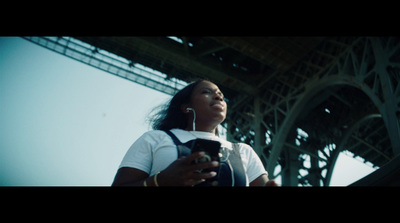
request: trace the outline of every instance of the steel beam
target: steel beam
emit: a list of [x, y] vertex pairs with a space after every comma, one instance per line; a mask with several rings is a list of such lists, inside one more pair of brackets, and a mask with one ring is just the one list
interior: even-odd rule
[[[121, 49], [114, 47], [122, 44], [132, 50], [124, 52], [125, 61], [110, 57], [100, 57], [105, 55], [102, 51], [92, 46], [72, 46], [75, 41], [57, 43], [54, 39], [34, 38], [38, 44], [75, 59], [113, 74], [158, 90], [172, 94], [182, 86], [170, 86], [169, 77], [148, 77], [135, 68], [133, 59], [129, 64], [130, 56], [128, 52], [138, 52], [144, 57], [143, 61], [152, 60], [169, 64], [188, 75], [208, 78], [229, 88], [242, 92], [230, 99], [230, 107], [226, 122], [228, 140], [245, 142], [252, 146], [265, 164], [272, 179], [276, 165], [281, 165], [282, 185], [329, 185], [332, 174], [338, 155], [348, 141], [357, 138], [356, 142], [366, 142], [369, 146], [369, 150], [361, 150], [357, 144], [355, 149], [366, 155], [377, 155], [377, 162], [382, 162], [382, 158], [391, 159], [393, 155], [382, 152], [374, 154], [379, 148], [377, 144], [387, 145], [388, 141], [383, 139], [390, 139], [394, 156], [400, 154], [400, 38], [324, 38], [314, 50], [306, 55], [304, 50], [295, 51], [299, 53], [304, 52], [305, 57], [293, 59], [290, 52], [285, 52], [290, 61], [285, 61], [283, 56], [274, 61], [276, 55], [266, 47], [258, 48], [255, 44], [272, 44], [271, 39], [215, 37], [215, 39], [225, 45], [212, 44], [208, 47], [203, 47], [196, 53], [190, 48], [187, 38], [183, 38], [184, 45], [166, 43], [160, 38], [131, 37], [129, 38], [115, 37], [106, 38], [110, 41], [104, 45], [114, 43], [106, 49], [116, 54], [123, 54]], [[380, 113], [366, 116], [360, 119], [359, 114], [348, 114], [350, 129], [343, 135], [337, 126], [327, 130], [313, 130], [315, 144], [308, 145], [304, 138], [303, 147], [296, 145], [293, 139], [293, 129], [296, 129], [296, 121], [304, 118], [326, 100], [331, 100], [342, 104], [352, 110], [352, 101], [342, 95], [338, 87], [336, 94], [332, 89], [336, 86], [343, 86], [358, 89], [366, 94]], [[225, 49], [232, 48], [276, 69], [253, 86], [238, 78], [240, 73], [232, 74], [215, 65], [206, 63], [199, 55]], [[367, 128], [362, 131], [356, 131], [361, 124], [367, 124], [369, 120], [381, 117], [389, 136], [378, 141], [369, 141], [382, 134], [379, 128], [373, 131]], [[287, 47], [278, 38], [274, 49]], [[309, 157], [307, 168], [302, 157]], [[368, 134], [361, 136], [351, 136], [355, 133]], [[344, 116], [343, 112], [338, 114]]]
[[[178, 47], [161, 41], [159, 37], [107, 37], [107, 41], [116, 42], [123, 45], [133, 51], [138, 52], [143, 55], [168, 63], [194, 74], [198, 77], [207, 78], [234, 90], [240, 89], [241, 92], [250, 95], [256, 95], [256, 89], [245, 82], [233, 77], [233, 75], [224, 72], [219, 68], [208, 64], [202, 63], [199, 57], [188, 53], [183, 47]], [[91, 39], [79, 37], [79, 39], [90, 41]], [[111, 52], [112, 51], [117, 49], [110, 48]], [[101, 37], [99, 37], [99, 41], [101, 41]]]
[[309, 81], [305, 91], [299, 98], [288, 113], [287, 113], [283, 122], [273, 139], [273, 147], [268, 160], [267, 165], [267, 172], [273, 172], [282, 149], [289, 131], [292, 127], [294, 122], [302, 111], [306, 106], [312, 97], [319, 93], [329, 86], [337, 84], [338, 85], [344, 85], [348, 83], [346, 80], [348, 79], [346, 76], [339, 75], [335, 76], [329, 76], [319, 81], [317, 80]]
[[[313, 97], [329, 86], [341, 85], [345, 85], [357, 88], [363, 91], [371, 100], [380, 111], [387, 127], [393, 147], [394, 154], [399, 154], [400, 139], [399, 135], [400, 133], [398, 117], [395, 115], [399, 113], [399, 97], [395, 94], [400, 92], [399, 88], [399, 83], [391, 83], [392, 79], [386, 68], [392, 66], [400, 67], [398, 61], [391, 61], [389, 64], [389, 58], [393, 58], [393, 54], [400, 52], [385, 48], [383, 39], [363, 39], [363, 41], [355, 41], [346, 52], [341, 55], [337, 60], [331, 63], [331, 69], [327, 69], [325, 73], [321, 73], [305, 82], [305, 91], [299, 95], [297, 100], [293, 106], [284, 114], [284, 119], [282, 123], [278, 128], [272, 142], [273, 146], [267, 162], [267, 171], [273, 173], [279, 157], [282, 153], [285, 143], [288, 134], [298, 116]], [[332, 163], [327, 164], [329, 169], [324, 184], [329, 184], [333, 166]], [[333, 150], [326, 154], [327, 158], [332, 159]], [[273, 104], [281, 103], [284, 98], [278, 97], [279, 101]], [[372, 76], [373, 83], [365, 83], [364, 80], [371, 80]], [[291, 171], [284, 170], [282, 175], [287, 174]], [[292, 179], [291, 176], [282, 177], [286, 179]], [[370, 55], [373, 49], [375, 55]], [[373, 65], [372, 72], [370, 67]], [[391, 56], [388, 52], [392, 52]], [[314, 180], [314, 183], [319, 183]], [[397, 49], [400, 48], [396, 45]]]
[[370, 119], [377, 118], [382, 118], [382, 114], [371, 114], [364, 117], [359, 120], [351, 127], [347, 130], [343, 136], [342, 140], [339, 142], [331, 157], [330, 158], [330, 164], [328, 167], [327, 173], [326, 175], [324, 185], [329, 185], [330, 183], [334, 168], [338, 157], [341, 151], [342, 152], [345, 148], [345, 146], [349, 138], [359, 127], [362, 123]]
[[142, 68], [136, 67], [124, 58], [120, 58], [116, 55], [112, 55], [107, 52], [101, 52], [92, 46], [78, 40], [67, 37], [22, 37], [25, 39], [46, 48], [78, 61], [94, 67], [130, 81], [134, 82], [153, 89], [170, 95], [174, 95], [179, 90], [185, 86], [176, 79], [169, 79], [165, 76], [157, 76]]
[[[400, 129], [399, 120], [397, 116], [398, 112], [400, 112], [399, 105], [399, 97], [395, 95], [395, 90], [400, 87], [399, 83], [392, 83], [390, 75], [387, 68], [397, 66], [395, 67], [400, 68], [400, 61], [390, 62], [389, 60], [393, 55], [397, 51], [393, 51], [391, 47], [389, 48], [383, 45], [385, 44], [377, 38], [371, 38], [371, 43], [374, 54], [376, 60], [375, 69], [376, 73], [378, 73], [381, 85], [381, 87], [384, 99], [383, 106], [381, 107], [384, 121], [388, 130], [393, 149], [395, 155], [400, 155]], [[399, 49], [399, 43], [396, 47]]]

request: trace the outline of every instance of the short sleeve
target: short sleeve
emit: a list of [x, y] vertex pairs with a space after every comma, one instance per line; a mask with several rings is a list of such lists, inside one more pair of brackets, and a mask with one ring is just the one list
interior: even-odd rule
[[150, 173], [153, 159], [152, 156], [152, 149], [154, 146], [154, 140], [151, 140], [150, 133], [144, 133], [140, 138], [136, 140], [128, 150], [125, 155], [119, 167], [120, 168], [125, 167], [129, 167], [138, 169], [143, 171], [147, 173]]
[[260, 158], [259, 157], [255, 152], [252, 147], [246, 144], [242, 143], [240, 143], [243, 150], [242, 156], [244, 155], [244, 157], [242, 157], [243, 164], [244, 164], [249, 181], [249, 183], [251, 182], [260, 176], [264, 174], [268, 175], [268, 173], [265, 169]]

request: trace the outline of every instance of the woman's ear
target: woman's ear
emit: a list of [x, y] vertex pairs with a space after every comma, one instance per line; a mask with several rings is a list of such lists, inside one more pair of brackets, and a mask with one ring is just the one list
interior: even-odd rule
[[184, 113], [189, 113], [189, 110], [186, 110], [190, 107], [189, 104], [184, 104], [182, 105], [181, 106], [181, 111]]

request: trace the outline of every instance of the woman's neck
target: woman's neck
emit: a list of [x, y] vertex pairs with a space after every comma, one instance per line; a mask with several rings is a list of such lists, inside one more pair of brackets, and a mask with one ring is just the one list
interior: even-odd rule
[[189, 131], [196, 131], [209, 132], [214, 134], [215, 136], [216, 132], [217, 126], [214, 127], [210, 126], [206, 126], [196, 125], [196, 129], [194, 130], [193, 129], [192, 125], [190, 125], [186, 127], [185, 130]]
[[193, 120], [192, 118], [188, 120], [185, 130], [190, 131], [200, 131], [213, 133], [215, 136], [217, 128], [220, 123], [214, 122], [216, 121], [211, 122], [199, 121], [196, 120], [195, 127], [195, 129], [193, 129]]

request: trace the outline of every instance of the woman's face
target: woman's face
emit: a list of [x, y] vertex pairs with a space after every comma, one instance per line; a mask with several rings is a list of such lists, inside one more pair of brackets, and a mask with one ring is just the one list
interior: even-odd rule
[[218, 124], [222, 123], [225, 120], [227, 111], [227, 105], [224, 99], [224, 95], [223, 94], [218, 87], [218, 86], [211, 82], [207, 81], [201, 81], [193, 90], [191, 96], [191, 102], [189, 106], [195, 110], [196, 114], [196, 123], [198, 119], [198, 121], [204, 123], [214, 123], [218, 122]]

